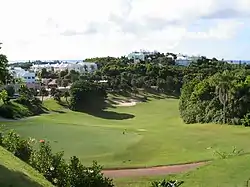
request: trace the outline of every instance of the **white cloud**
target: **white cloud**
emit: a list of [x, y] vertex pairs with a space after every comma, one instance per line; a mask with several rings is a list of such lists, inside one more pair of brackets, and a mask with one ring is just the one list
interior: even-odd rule
[[[0, 14], [0, 21], [1, 25], [0, 34], [0, 40], [4, 43], [3, 49], [10, 59], [53, 59], [84, 58], [89, 56], [122, 55], [132, 50], [141, 48], [154, 49], [165, 51], [175, 48], [185, 38], [190, 40], [205, 39], [209, 39], [226, 40], [232, 38], [243, 25], [241, 18], [245, 18], [249, 15], [250, 9], [250, 0], [191, 0], [187, 1], [181, 0], [90, 0], [45, 0], [41, 1], [27, 0], [0, 0], [1, 9]], [[210, 25], [204, 32], [202, 27], [200, 31], [192, 32], [188, 30], [189, 26], [196, 21], [201, 19], [202, 23], [209, 19], [214, 19], [214, 24]]]
[[196, 39], [218, 39], [220, 40], [225, 39], [229, 39], [233, 37], [236, 33], [244, 24], [243, 22], [234, 20], [217, 20], [216, 22], [216, 26], [212, 27], [206, 31], [200, 32], [187, 32], [186, 35], [187, 38]]

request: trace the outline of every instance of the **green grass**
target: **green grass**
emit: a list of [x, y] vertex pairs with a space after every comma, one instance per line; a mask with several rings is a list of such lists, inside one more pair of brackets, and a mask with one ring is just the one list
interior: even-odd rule
[[[55, 151], [64, 150], [67, 158], [74, 155], [78, 156], [86, 166], [91, 164], [92, 160], [96, 160], [102, 165], [107, 168], [120, 167], [127, 167], [163, 165], [213, 159], [217, 158], [214, 154], [215, 150], [225, 151], [230, 152], [234, 146], [245, 151], [250, 153], [250, 148], [248, 144], [250, 133], [250, 129], [239, 126], [233, 126], [210, 124], [193, 124], [187, 125], [183, 123], [179, 116], [178, 105], [178, 100], [172, 99], [162, 99], [160, 100], [151, 98], [151, 101], [131, 107], [122, 107], [112, 108], [99, 114], [87, 114], [74, 112], [64, 109], [64, 113], [57, 113], [47, 114], [16, 122], [5, 122], [6, 127], [11, 129], [14, 128], [23, 136], [30, 136], [39, 139], [43, 139], [50, 140]], [[58, 106], [52, 101], [44, 101], [53, 108]], [[126, 131], [125, 135], [122, 131]]]
[[41, 186], [48, 187], [52, 187], [52, 184], [51, 184], [42, 176], [32, 168], [28, 165], [23, 162], [1, 147], [0, 148], [0, 186], [3, 187], [43, 187]]
[[[247, 182], [250, 178], [250, 169], [249, 165], [250, 161], [250, 155], [246, 155], [242, 156], [234, 157], [229, 159], [217, 160], [210, 164], [186, 173], [175, 175], [150, 177], [130, 178], [116, 179], [115, 182], [116, 186], [121, 187], [149, 187], [151, 182], [155, 180], [159, 181], [165, 179], [169, 179], [181, 181], [184, 181], [184, 184], [180, 187], [247, 187]], [[249, 184], [250, 186], [250, 181]]]

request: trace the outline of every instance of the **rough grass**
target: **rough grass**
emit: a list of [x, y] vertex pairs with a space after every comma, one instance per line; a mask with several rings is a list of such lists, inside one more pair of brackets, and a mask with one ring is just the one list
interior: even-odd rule
[[3, 187], [51, 187], [54, 186], [50, 183], [42, 176], [32, 168], [17, 158], [0, 146], [0, 186]]
[[[248, 144], [250, 133], [250, 128], [246, 128], [239, 126], [234, 126], [210, 124], [199, 124], [187, 125], [183, 123], [179, 116], [178, 105], [178, 100], [174, 99], [159, 99], [150, 97], [148, 102], [144, 102], [132, 107], [120, 107], [107, 109], [98, 114], [87, 114], [78, 112], [74, 112], [64, 109], [63, 112], [47, 114], [25, 120], [14, 122], [5, 122], [5, 126], [10, 129], [14, 128], [21, 134], [25, 136], [30, 136], [39, 139], [43, 139], [50, 140], [55, 151], [64, 150], [66, 158], [75, 155], [79, 157], [85, 165], [89, 165], [95, 159], [106, 168], [129, 167], [142, 167], [199, 161], [201, 160], [218, 159], [213, 153], [218, 150], [228, 152], [232, 151], [234, 145], [238, 149], [242, 149], [246, 152], [250, 152], [250, 148]], [[53, 102], [48, 100], [50, 106], [56, 107], [60, 107]]]
[[155, 180], [171, 179], [175, 180], [184, 181], [184, 184], [180, 187], [246, 187], [250, 186], [250, 181], [247, 186], [247, 182], [250, 178], [250, 169], [249, 165], [250, 161], [250, 155], [245, 155], [243, 156], [239, 156], [226, 159], [217, 160], [208, 165], [204, 166], [192, 171], [182, 174], [166, 176], [149, 177], [131, 178], [116, 179], [115, 182], [116, 186], [121, 187], [149, 187], [151, 182]]

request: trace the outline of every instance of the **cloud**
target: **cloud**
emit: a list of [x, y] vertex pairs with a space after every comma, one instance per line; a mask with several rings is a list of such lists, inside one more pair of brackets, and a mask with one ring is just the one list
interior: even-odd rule
[[191, 32], [187, 31], [186, 36], [187, 38], [196, 39], [216, 39], [223, 40], [232, 38], [237, 32], [240, 29], [244, 26], [244, 23], [240, 21], [234, 20], [226, 20], [220, 19], [215, 22], [215, 26], [211, 26], [210, 28], [205, 31]]
[[[142, 48], [166, 51], [171, 49], [176, 50], [185, 41], [196, 42], [206, 40], [210, 40], [215, 42], [222, 41], [228, 41], [237, 36], [238, 32], [246, 27], [249, 23], [250, 15], [250, 0], [191, 0], [187, 1], [181, 0], [101, 0], [45, 0], [41, 1], [27, 0], [0, 0], [1, 7], [0, 18], [1, 27], [0, 32], [0, 40], [4, 43], [3, 48], [5, 53], [12, 59], [43, 59], [82, 58], [90, 56], [111, 55], [124, 55], [130, 51]], [[196, 30], [190, 29], [196, 24]], [[195, 51], [199, 50], [199, 48], [192, 50]]]

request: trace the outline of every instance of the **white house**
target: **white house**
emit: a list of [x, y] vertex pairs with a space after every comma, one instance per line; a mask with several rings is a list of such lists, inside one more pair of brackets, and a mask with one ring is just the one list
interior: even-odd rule
[[184, 56], [179, 55], [178, 57], [177, 55], [176, 63], [177, 65], [188, 66], [190, 63], [191, 62], [189, 58]]
[[135, 51], [127, 55], [128, 60], [129, 59], [133, 59], [135, 63], [136, 62], [137, 62], [141, 60], [141, 61], [145, 61], [145, 60], [148, 55], [152, 55], [156, 53], [157, 53], [157, 51], [149, 52], [150, 51], [141, 50], [138, 52], [139, 51]]
[[[36, 80], [36, 77], [34, 72], [26, 71], [23, 69], [19, 67], [9, 67], [8, 69], [10, 73], [13, 77], [13, 78], [17, 79], [21, 79], [24, 84], [29, 88], [40, 89], [41, 83], [40, 85], [40, 81]], [[16, 93], [20, 86], [22, 84], [18, 83], [13, 84], [11, 85], [14, 86]]]
[[14, 78], [18, 79], [22, 79], [24, 83], [36, 83], [35, 74], [35, 72], [26, 71], [23, 69], [19, 67], [15, 67], [13, 68], [9, 68], [9, 71]]
[[191, 62], [198, 60], [200, 57], [201, 56], [190, 56], [178, 54], [177, 56], [176, 63], [176, 64], [184, 66], [188, 66]]
[[64, 71], [68, 69], [68, 71], [73, 70], [77, 71], [78, 72], [82, 73], [87, 71], [88, 72], [92, 72], [96, 70], [97, 70], [97, 64], [92, 62], [81, 62], [73, 63], [61, 62], [63, 63], [51, 64], [33, 64], [31, 68], [34, 72], [38, 72], [42, 70], [44, 67], [47, 71], [51, 71], [52, 69], [56, 72]]

